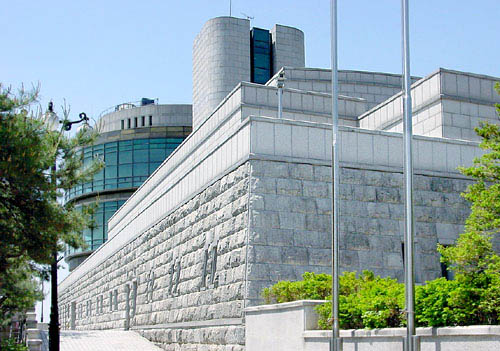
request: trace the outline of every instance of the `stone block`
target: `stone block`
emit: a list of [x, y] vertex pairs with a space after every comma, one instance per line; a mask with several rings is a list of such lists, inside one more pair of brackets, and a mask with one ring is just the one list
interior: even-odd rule
[[294, 265], [288, 264], [274, 264], [269, 266], [269, 279], [274, 282], [276, 282], [284, 280], [292, 280], [292, 281], [296, 280], [301, 277], [296, 275], [296, 271]]
[[309, 260], [308, 259], [308, 249], [299, 247], [282, 247], [281, 260], [282, 263], [287, 264], [301, 265], [308, 264]]
[[340, 267], [349, 270], [359, 270], [360, 266], [360, 260], [359, 262], [358, 252], [351, 251], [347, 250], [340, 250]]
[[249, 248], [249, 258], [250, 262], [261, 263], [269, 264], [282, 263], [281, 248], [277, 246], [270, 246], [254, 245]]
[[300, 180], [288, 178], [287, 179], [279, 178], [277, 179], [276, 180], [276, 193], [282, 195], [301, 196], [302, 194], [302, 183]]
[[[307, 214], [306, 213], [305, 218], [305, 229], [309, 230], [314, 231], [318, 231], [325, 232], [330, 230], [331, 224], [330, 216], [323, 215]], [[304, 229], [304, 228], [297, 228], [300, 229]]]
[[263, 211], [251, 210], [251, 225], [255, 227], [270, 228], [280, 228], [280, 217], [278, 212], [272, 211]]
[[377, 268], [383, 268], [384, 266], [384, 259], [383, 254], [379, 253], [380, 252], [366, 251], [358, 251], [357, 254], [358, 252], [359, 263], [360, 267], [370, 267], [370, 269]]
[[308, 248], [308, 260], [309, 258], [308, 264], [314, 266], [318, 265], [323, 266], [327, 266], [331, 265], [331, 251], [330, 249]]
[[326, 248], [331, 247], [331, 237], [330, 233], [322, 232], [317, 232], [305, 230], [293, 230], [293, 245], [290, 246], [301, 247]]
[[366, 250], [370, 249], [370, 245], [369, 236], [362, 234], [346, 234], [342, 235], [342, 243], [340, 244], [340, 248], [342, 249], [355, 250]]
[[253, 193], [276, 194], [277, 185], [276, 184], [277, 180], [276, 178], [272, 178], [264, 177], [260, 176], [262, 177], [252, 177], [251, 180], [251, 192]]
[[386, 255], [385, 256], [387, 267], [399, 269], [401, 269], [402, 266], [403, 268], [403, 262], [402, 255], [400, 254], [394, 253], [390, 253]]
[[290, 210], [291, 212], [302, 213], [310, 213], [315, 214], [317, 213], [316, 202], [314, 198], [294, 197], [289, 197], [289, 204]]
[[249, 263], [248, 266], [248, 279], [251, 280], [269, 280], [270, 278], [270, 265], [263, 263]]
[[306, 215], [304, 214], [298, 213], [280, 212], [279, 215], [279, 225], [281, 229], [297, 229], [301, 230], [306, 228]]
[[273, 162], [273, 167], [269, 167], [267, 163], [263, 161], [255, 161], [255, 160], [251, 162], [251, 174], [254, 176], [261, 176], [277, 178], [287, 178], [290, 176], [288, 166], [288, 164], [284, 162]]
[[314, 200], [316, 204], [317, 213], [320, 214], [331, 214], [331, 210], [332, 206], [331, 199], [327, 198], [315, 198]]
[[303, 180], [313, 180], [314, 178], [313, 166], [312, 165], [304, 164], [294, 164], [294, 165], [290, 167], [290, 177], [294, 179]]
[[383, 187], [385, 188], [377, 188], [376, 191], [376, 201], [380, 203], [400, 203], [402, 202], [401, 193], [399, 189], [397, 188], [387, 188]]
[[332, 176], [331, 171], [331, 167], [323, 166], [314, 166], [313, 170], [314, 174], [314, 180], [316, 181], [327, 182], [331, 182]]
[[277, 155], [292, 156], [292, 143], [291, 126], [282, 124], [275, 124], [275, 151]]
[[306, 196], [319, 198], [322, 197], [328, 197], [329, 194], [328, 189], [328, 184], [324, 182], [310, 181], [304, 180], [303, 183], [303, 195]]
[[[292, 157], [308, 158], [309, 142], [308, 132], [308, 128], [301, 126], [292, 126]], [[293, 166], [292, 170], [292, 177], [297, 179], [293, 172]], [[312, 166], [308, 166], [311, 167], [311, 174], [312, 172]], [[312, 179], [312, 173], [311, 176]], [[297, 178], [300, 179], [302, 178]]]
[[264, 198], [265, 208], [265, 209], [270, 211], [289, 212], [291, 209], [291, 197], [287, 196], [280, 195], [266, 194]]

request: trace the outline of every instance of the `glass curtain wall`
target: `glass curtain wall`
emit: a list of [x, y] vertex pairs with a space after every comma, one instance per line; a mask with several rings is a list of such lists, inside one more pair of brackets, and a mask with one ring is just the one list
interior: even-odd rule
[[[107, 239], [107, 233], [108, 229], [107, 222], [112, 216], [125, 202], [125, 200], [120, 200], [118, 201], [110, 201], [98, 203], [97, 208], [92, 218], [93, 224], [91, 228], [88, 228], [83, 231], [83, 238], [87, 246], [85, 249], [75, 249], [67, 246], [66, 254], [73, 254], [78, 252], [94, 250], [103, 244]], [[80, 206], [76, 206], [77, 209], [82, 207]]]
[[272, 76], [272, 54], [271, 35], [268, 30], [257, 28], [252, 28], [250, 35], [251, 49], [251, 81], [260, 84], [265, 84]]
[[185, 139], [181, 137], [177, 138], [138, 139], [112, 142], [100, 144], [84, 148], [84, 165], [88, 165], [95, 158], [102, 158], [105, 162], [105, 167], [99, 172], [95, 174], [92, 181], [77, 186], [71, 189], [66, 195], [66, 200], [70, 200], [76, 196], [80, 196], [84, 194], [114, 189], [139, 187], [148, 177], [175, 149]]

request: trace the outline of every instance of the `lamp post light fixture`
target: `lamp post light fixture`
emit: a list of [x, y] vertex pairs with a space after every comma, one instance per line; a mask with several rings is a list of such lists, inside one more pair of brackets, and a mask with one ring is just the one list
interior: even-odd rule
[[89, 119], [86, 114], [86, 113], [83, 112], [79, 114], [80, 119], [75, 121], [69, 121], [67, 119], [59, 122], [62, 123], [62, 129], [65, 131], [70, 131], [72, 127], [73, 124], [77, 124], [83, 122], [85, 123], [77, 128], [80, 130], [83, 128], [89, 129], [93, 128], [89, 125]]
[[[60, 341], [58, 301], [57, 281], [58, 279], [58, 264], [59, 262], [57, 248], [55, 248], [53, 254], [53, 260], [51, 264], [51, 307], [49, 327], [49, 351], [59, 351], [60, 347]], [[83, 122], [85, 123], [78, 128], [93, 129], [89, 124], [89, 119], [85, 113], [83, 112], [79, 114], [80, 119], [78, 120], [72, 121], [65, 119], [61, 121], [53, 110], [53, 103], [49, 102], [47, 111], [44, 118], [47, 125], [50, 130], [54, 131], [58, 131], [58, 125], [62, 124], [59, 134], [65, 131], [70, 131], [73, 125]], [[56, 161], [51, 169], [52, 182], [56, 184]]]

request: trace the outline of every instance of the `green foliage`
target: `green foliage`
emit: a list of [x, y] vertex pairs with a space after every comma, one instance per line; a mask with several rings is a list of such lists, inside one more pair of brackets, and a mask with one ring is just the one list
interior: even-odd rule
[[331, 285], [332, 279], [330, 275], [305, 272], [303, 275], [303, 280], [294, 282], [288, 281], [281, 281], [269, 288], [263, 288], [262, 295], [266, 303], [281, 303], [305, 299], [322, 300], [331, 294]]
[[42, 294], [37, 283], [33, 278], [39, 272], [25, 259], [21, 258], [14, 261], [14, 264], [11, 264], [2, 278], [2, 284], [0, 287], [0, 306], [1, 310], [0, 323], [0, 327], [8, 323], [10, 318], [17, 312], [27, 310], [33, 307], [35, 302], [43, 298]]
[[25, 345], [16, 343], [14, 339], [12, 338], [5, 338], [7, 339], [2, 339], [0, 342], [0, 350], [5, 351], [28, 351], [28, 347]]
[[[394, 279], [375, 276], [371, 271], [365, 271], [357, 277], [355, 272], [345, 272], [339, 278], [340, 291], [339, 302], [339, 317], [340, 327], [344, 329], [373, 328], [398, 327], [404, 325], [404, 286]], [[331, 328], [331, 301], [317, 307], [316, 309], [320, 317], [319, 324], [320, 328], [325, 329]], [[331, 300], [331, 295], [326, 298]]]
[[430, 326], [434, 327], [441, 326], [449, 326], [457, 324], [455, 315], [456, 311], [450, 304], [450, 299], [451, 293], [457, 289], [458, 285], [456, 281], [452, 280], [446, 280], [446, 278], [440, 278], [426, 283], [425, 285], [416, 287], [415, 296], [416, 303], [415, 310], [415, 318], [417, 326]]
[[[498, 324], [500, 313], [500, 276], [497, 271], [500, 266], [488, 268], [488, 280], [479, 284], [464, 278], [449, 281], [444, 278], [436, 279], [416, 288], [416, 326], [449, 326], [491, 324]], [[371, 271], [364, 271], [358, 277], [355, 272], [344, 272], [339, 278], [340, 291], [339, 302], [339, 308], [340, 328], [345, 329], [403, 327], [406, 323], [404, 312], [404, 284], [398, 283], [396, 279], [376, 277]], [[329, 301], [316, 307], [319, 318], [318, 324], [321, 329], [330, 329], [332, 325], [331, 296], [331, 276], [323, 274], [303, 273], [304, 280], [296, 282], [282, 281], [268, 288], [264, 289], [262, 294], [266, 303], [280, 303], [306, 299], [327, 300]]]
[[[72, 203], [64, 204], [60, 201], [65, 191], [79, 183], [88, 179], [102, 167], [102, 162], [98, 160], [85, 169], [82, 168], [82, 156], [78, 149], [93, 142], [98, 134], [81, 131], [74, 137], [70, 137], [58, 130], [51, 130], [46, 121], [30, 112], [30, 108], [36, 101], [37, 89], [31, 92], [21, 91], [17, 94], [13, 94], [10, 89], [4, 89], [0, 84], [0, 231], [1, 235], [0, 248], [0, 321], [17, 306], [21, 310], [33, 300], [40, 297], [34, 288], [32, 280], [36, 270], [34, 264], [52, 264], [54, 250], [62, 251], [65, 243], [77, 248], [84, 245], [80, 232], [89, 224], [91, 207], [86, 208], [82, 211], [77, 211]], [[57, 170], [51, 170], [57, 162]], [[66, 109], [65, 118], [70, 113]]]
[[[376, 276], [371, 272], [365, 271], [357, 278], [355, 272], [346, 272], [340, 276], [340, 323], [342, 328], [361, 328], [365, 327], [372, 328], [393, 327], [402, 325], [403, 316], [401, 306], [404, 306], [404, 286], [393, 279]], [[331, 288], [332, 280], [330, 275], [324, 274], [318, 274], [306, 272], [303, 276], [303, 280], [294, 282], [288, 281], [281, 281], [271, 287], [263, 289], [262, 295], [266, 303], [280, 303], [306, 299], [321, 300], [331, 300]], [[321, 328], [327, 329], [331, 324], [331, 304], [329, 302], [317, 307], [320, 318], [319, 324]]]
[[[447, 302], [450, 307], [454, 309], [454, 319], [450, 322], [455, 325], [478, 324], [498, 324], [500, 315], [500, 257], [496, 254], [492, 244], [492, 239], [500, 234], [500, 126], [483, 122], [476, 130], [477, 134], [483, 138], [480, 147], [486, 152], [480, 157], [475, 159], [471, 167], [459, 169], [463, 174], [474, 179], [475, 183], [469, 186], [462, 196], [471, 202], [471, 213], [465, 224], [465, 232], [460, 235], [455, 245], [449, 247], [437, 246], [443, 261], [455, 272], [456, 288], [450, 292]], [[497, 82], [496, 89], [500, 95], [500, 86]], [[497, 110], [500, 115], [500, 105], [496, 104]]]

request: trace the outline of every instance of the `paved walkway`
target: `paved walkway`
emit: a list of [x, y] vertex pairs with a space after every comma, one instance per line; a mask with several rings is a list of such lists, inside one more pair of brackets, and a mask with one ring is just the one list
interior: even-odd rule
[[157, 347], [152, 343], [135, 332], [131, 331], [120, 331], [107, 330], [103, 331], [61, 331], [60, 338], [60, 351], [145, 351], [160, 351], [161, 349]]

